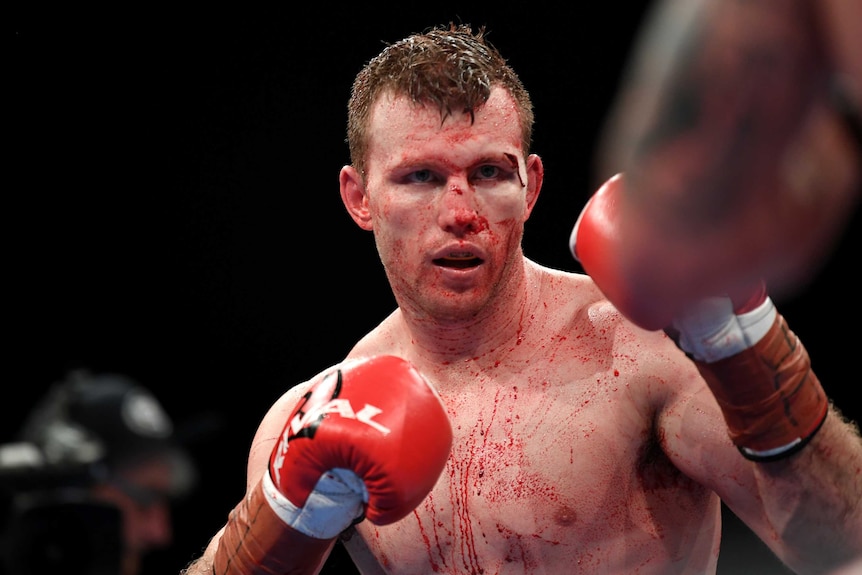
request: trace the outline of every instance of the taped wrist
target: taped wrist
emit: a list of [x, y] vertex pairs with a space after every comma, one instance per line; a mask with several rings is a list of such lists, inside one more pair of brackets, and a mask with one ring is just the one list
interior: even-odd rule
[[721, 407], [732, 441], [746, 458], [757, 461], [777, 460], [789, 456], [804, 447], [822, 425], [828, 410], [828, 402], [819, 380], [811, 369], [807, 351], [780, 314], [776, 315], [771, 327], [754, 345], [731, 356], [712, 362], [696, 360], [695, 363]]
[[289, 526], [309, 536], [321, 539], [332, 539], [352, 525], [364, 519], [365, 506], [368, 501], [368, 491], [363, 481], [352, 470], [336, 468], [322, 474], [303, 506], [299, 508], [284, 496], [275, 485], [269, 474], [265, 474], [262, 483], [263, 490], [268, 502], [278, 516]]
[[686, 313], [675, 319], [671, 328], [665, 330], [681, 349], [694, 360], [710, 363], [732, 356], [752, 346], [763, 338], [772, 326], [777, 312], [771, 299], [766, 295], [765, 286], [761, 286], [749, 299], [736, 309], [733, 300], [728, 296], [706, 298], [693, 305]]
[[213, 561], [213, 575], [224, 575], [231, 573], [240, 573], [244, 575], [297, 575], [314, 574], [333, 543], [333, 539], [319, 539], [308, 536], [286, 525], [273, 510], [267, 501], [262, 486], [262, 482], [258, 482], [248, 495], [231, 511]]

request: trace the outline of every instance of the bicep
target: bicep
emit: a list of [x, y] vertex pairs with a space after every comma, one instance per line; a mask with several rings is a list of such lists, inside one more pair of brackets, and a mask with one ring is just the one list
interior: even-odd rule
[[658, 432], [663, 449], [676, 467], [693, 479], [722, 495], [723, 485], [728, 482], [736, 484], [744, 480], [745, 466], [739, 452], [730, 440], [726, 424], [714, 397], [702, 380], [692, 378], [693, 383], [681, 393], [675, 393], [657, 415]]
[[727, 427], [716, 400], [703, 381], [696, 375], [683, 393], [673, 396], [659, 414], [657, 423], [663, 449], [675, 466], [690, 478], [714, 492], [727, 506], [755, 532], [767, 533], [770, 529], [752, 463], [744, 458], [729, 437]]
[[290, 415], [311, 382], [304, 382], [289, 389], [276, 400], [268, 410], [262, 419], [254, 435], [249, 452], [247, 467], [247, 489], [251, 489], [267, 469], [272, 451], [284, 429]]
[[661, 332], [645, 332], [639, 330], [632, 339], [640, 352], [638, 368], [641, 381], [638, 387], [644, 395], [639, 396], [638, 402], [645, 406], [656, 438], [673, 465], [693, 480], [714, 491], [721, 496], [728, 490], [723, 485], [749, 481], [750, 472], [746, 475], [746, 462], [730, 439], [728, 429], [718, 404], [694, 363], [676, 345], [670, 338]]

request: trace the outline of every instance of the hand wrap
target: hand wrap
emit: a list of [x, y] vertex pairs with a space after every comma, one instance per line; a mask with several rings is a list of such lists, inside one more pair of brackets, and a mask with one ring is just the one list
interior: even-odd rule
[[407, 361], [397, 356], [385, 355], [346, 361], [318, 375], [295, 405], [272, 449], [268, 471], [230, 515], [216, 553], [213, 573], [271, 574], [315, 574], [339, 533], [365, 519], [377, 525], [387, 525], [405, 518], [429, 495], [446, 465], [453, 440], [452, 427], [441, 399], [429, 382]]
[[801, 342], [788, 327], [783, 317], [776, 312], [771, 300], [761, 291], [755, 300], [760, 302], [735, 312], [729, 298], [716, 298], [676, 321], [673, 328], [666, 330], [682, 349], [692, 357], [722, 410], [732, 441], [746, 458], [756, 461], [771, 461], [789, 456], [801, 449], [821, 427], [828, 411], [828, 401], [819, 381], [811, 368], [808, 354]]
[[287, 526], [273, 509], [264, 493], [262, 482], [258, 482], [249, 495], [240, 502], [231, 513], [215, 555], [212, 571], [214, 575], [238, 574], [247, 575], [310, 575], [316, 572], [332, 544], [332, 539], [321, 539], [309, 536]]

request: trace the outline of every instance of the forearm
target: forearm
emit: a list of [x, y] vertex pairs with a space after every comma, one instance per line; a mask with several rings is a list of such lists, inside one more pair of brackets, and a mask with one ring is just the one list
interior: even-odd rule
[[212, 570], [211, 560], [205, 557], [201, 557], [193, 562], [187, 567], [185, 569], [181, 570], [179, 575], [212, 575], [213, 571]]
[[180, 571], [179, 575], [212, 575], [212, 568], [213, 556], [224, 531], [224, 526], [215, 536], [211, 538], [201, 557], [191, 562], [187, 567]]
[[806, 349], [768, 299], [755, 296], [732, 315], [726, 314], [726, 307], [702, 307], [673, 323], [679, 330], [673, 333], [681, 347], [691, 355], [722, 410], [730, 438], [744, 456], [751, 460], [760, 509], [755, 516], [741, 509], [742, 515], [779, 556], [798, 573], [825, 573], [851, 558], [862, 555], [862, 441], [857, 426], [845, 420], [837, 409], [832, 405], [812, 368]]
[[768, 523], [781, 538], [776, 552], [790, 566], [800, 573], [824, 573], [851, 558], [862, 555], [862, 439], [857, 425], [850, 423], [833, 407], [820, 430], [807, 446], [798, 453], [786, 459], [774, 462], [753, 464]]
[[[797, 291], [807, 284], [833, 249], [861, 197], [859, 88], [824, 57], [823, 44], [836, 39], [820, 28], [822, 3], [803, 0], [717, 0], [661, 0], [647, 21], [596, 148], [596, 176], [600, 182], [617, 173], [625, 173], [623, 264], [632, 284], [649, 285], [651, 277], [664, 277], [667, 284], [705, 285], [720, 293], [737, 278], [762, 276], [776, 293]], [[856, 22], [834, 15], [828, 25], [845, 30], [847, 45], [859, 45]], [[662, 253], [675, 253], [675, 258], [661, 259]], [[844, 90], [835, 90], [839, 77]]]
[[180, 575], [311, 575], [319, 572], [331, 550], [334, 540], [316, 539], [292, 529], [281, 520], [266, 501], [260, 483], [231, 511], [227, 524], [210, 543], [201, 558], [189, 565]]
[[[810, 6], [803, 0], [721, 0], [714, 2], [699, 0], [664, 0], [656, 3], [648, 14], [622, 81], [620, 92], [608, 118], [596, 153], [600, 180], [620, 171], [642, 173], [645, 182], [676, 186], [702, 200], [716, 194], [724, 198], [730, 189], [739, 194], [764, 174], [764, 165], [775, 165], [787, 140], [800, 127], [817, 85], [823, 89], [817, 38]], [[683, 193], [664, 198], [668, 203], [692, 199]], [[656, 195], [645, 194], [645, 208], [655, 203]], [[716, 214], [702, 214], [712, 223]], [[640, 193], [640, 188], [632, 187], [630, 194]], [[690, 221], [693, 214], [686, 212], [684, 220]], [[662, 178], [669, 170], [673, 177]]]

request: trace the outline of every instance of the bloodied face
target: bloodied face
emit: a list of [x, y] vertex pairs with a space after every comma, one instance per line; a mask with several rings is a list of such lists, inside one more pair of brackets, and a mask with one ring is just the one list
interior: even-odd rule
[[342, 195], [352, 216], [363, 229], [373, 230], [378, 251], [399, 304], [438, 319], [462, 319], [477, 316], [499, 290], [504, 289], [513, 265], [520, 265], [523, 230], [542, 184], [542, 164], [537, 156], [524, 157], [521, 141], [522, 132], [514, 101], [504, 89], [494, 88], [487, 103], [474, 111], [442, 115], [438, 107], [413, 103], [407, 96], [383, 95], [374, 105], [370, 119], [367, 170], [364, 178], [348, 167], [341, 174]]

